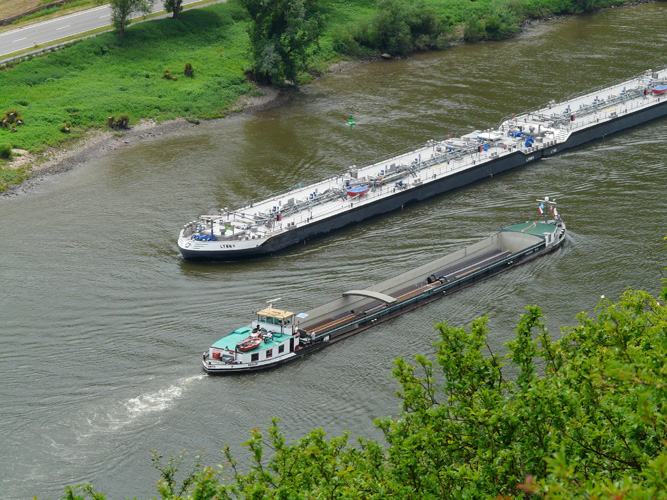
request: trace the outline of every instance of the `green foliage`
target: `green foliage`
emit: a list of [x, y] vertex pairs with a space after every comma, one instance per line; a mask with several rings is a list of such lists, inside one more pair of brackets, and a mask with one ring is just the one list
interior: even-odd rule
[[70, 128], [71, 130], [72, 123], [69, 121], [65, 121], [67, 122], [63, 122], [60, 127], [60, 131], [63, 133], [68, 134], [71, 132]]
[[14, 128], [24, 124], [23, 117], [20, 111], [16, 109], [9, 109], [2, 115], [0, 115], [0, 127], [5, 128]]
[[[68, 486], [66, 489], [66, 494], [63, 500], [106, 500], [106, 497], [102, 494], [98, 492], [89, 484], [83, 485], [78, 485], [73, 488]], [[82, 494], [77, 494], [78, 491]]]
[[177, 19], [182, 11], [183, 9], [182, 4], [182, 0], [164, 0], [163, 3], [166, 11], [172, 13], [172, 18]]
[[498, 0], [494, 0], [490, 5], [489, 12], [486, 18], [484, 29], [487, 38], [491, 40], [499, 40], [508, 38], [517, 34], [519, 30], [520, 15], [518, 11], [519, 7], [516, 5], [505, 3]]
[[476, 17], [470, 17], [466, 22], [464, 26], [463, 35], [465, 40], [471, 42], [475, 42], [481, 40], [484, 36], [484, 27], [480, 19]]
[[184, 71], [184, 75], [191, 78], [194, 77], [194, 70], [192, 66], [188, 61], [185, 65]]
[[[66, 48], [18, 65], [0, 72], [0, 86], [4, 103], [14, 103], [26, 120], [17, 133], [10, 136], [10, 128], [0, 128], [0, 142], [12, 142], [15, 147], [38, 153], [46, 148], [81, 136], [86, 130], [105, 126], [108, 117], [123, 112], [132, 116], [133, 122], [148, 118], [160, 121], [181, 116], [208, 118], [224, 114], [240, 95], [254, 88], [245, 78], [243, 69], [247, 61], [248, 41], [242, 8], [235, 2], [184, 12], [178, 20], [162, 19], [130, 26], [124, 40], [110, 32], [80, 41]], [[175, 75], [182, 71], [185, 60], [196, 69], [196, 77], [168, 81], [161, 78], [164, 67], [181, 68]], [[59, 129], [65, 120], [71, 122], [70, 134], [63, 134]]]
[[109, 116], [107, 122], [107, 126], [111, 128], [116, 130], [129, 129], [130, 120], [130, 116], [126, 113], [121, 113], [117, 117], [113, 115]]
[[0, 144], [0, 158], [5, 159], [11, 159], [12, 155], [12, 148], [11, 144]]
[[324, 28], [324, 19], [316, 0], [241, 0], [251, 19], [249, 32], [252, 49], [252, 72], [259, 81], [280, 84], [287, 80], [296, 83], [298, 74], [308, 68], [308, 62], [318, 45], [318, 40]]
[[179, 79], [177, 77], [172, 75], [170, 70], [167, 68], [166, 67], [163, 71], [163, 75], [162, 78], [167, 80], [171, 80], [175, 81]]
[[119, 35], [121, 38], [125, 37], [125, 30], [130, 21], [130, 16], [136, 13], [140, 13], [145, 15], [149, 14], [153, 5], [156, 0], [110, 0], [109, 3], [112, 10], [111, 20], [114, 27], [119, 30]]
[[[157, 451], [152, 450], [154, 468], [160, 472], [160, 477], [157, 488], [162, 499], [167, 500], [174, 498], [180, 498], [190, 487], [194, 481], [198, 471], [202, 469], [201, 462], [204, 455], [196, 455], [190, 465], [191, 470], [185, 474], [182, 469], [188, 453], [184, 450], [179, 456], [169, 458], [166, 465], [162, 464], [163, 457], [158, 455]], [[183, 475], [186, 477], [176, 479]]]
[[395, 55], [404, 55], [419, 50], [427, 50], [435, 48], [441, 48], [443, 38], [451, 34], [452, 30], [448, 23], [438, 18], [434, 10], [421, 1], [415, 3], [405, 2], [401, 0], [380, 0], [375, 13], [368, 19], [359, 21], [351, 27], [338, 27], [333, 33], [334, 46], [339, 52], [352, 55], [357, 54], [364, 48], [385, 52]]

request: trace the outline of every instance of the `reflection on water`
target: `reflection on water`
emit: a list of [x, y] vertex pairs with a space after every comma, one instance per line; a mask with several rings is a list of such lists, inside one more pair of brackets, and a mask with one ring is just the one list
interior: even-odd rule
[[[0, 200], [0, 332], [3, 338], [0, 431], [9, 455], [0, 465], [3, 498], [60, 498], [63, 485], [90, 481], [112, 498], [152, 496], [155, 477], [148, 450], [155, 449], [168, 456], [206, 446], [214, 464], [225, 441], [237, 449], [252, 427], [265, 427], [273, 416], [281, 417], [286, 434], [293, 439], [318, 426], [336, 435], [346, 428], [369, 437], [379, 437], [371, 419], [398, 412], [390, 360], [430, 351], [435, 321], [463, 326], [482, 314], [489, 314], [492, 349], [501, 353], [525, 304], [541, 305], [553, 336], [582, 309], [591, 313], [601, 294], [616, 299], [628, 286], [658, 292], [664, 254], [667, 121], [661, 120], [327, 236], [274, 257], [229, 264], [194, 264], [181, 261], [174, 241], [181, 225], [211, 207], [232, 206], [302, 182], [317, 180], [428, 139], [497, 125], [504, 116], [666, 64], [662, 51], [667, 40], [663, 4], [654, 3], [531, 26], [521, 37], [507, 42], [465, 45], [404, 60], [365, 65], [316, 80], [279, 109], [203, 124], [178, 136], [164, 137], [120, 150], [43, 186], [40, 191], [20, 198]], [[278, 296], [282, 307], [299, 312], [331, 299], [346, 290], [367, 286], [488, 235], [503, 225], [535, 217], [534, 198], [555, 195], [570, 232], [566, 245], [555, 253], [448, 297], [273, 372], [228, 378], [204, 377], [199, 366], [201, 352], [222, 334], [248, 322], [253, 309]], [[355, 115], [356, 127], [347, 126], [348, 115]]]

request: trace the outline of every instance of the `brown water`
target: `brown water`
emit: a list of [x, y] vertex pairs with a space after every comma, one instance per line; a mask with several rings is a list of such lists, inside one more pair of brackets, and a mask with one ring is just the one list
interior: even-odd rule
[[[112, 498], [153, 496], [155, 475], [148, 450], [157, 449], [166, 456], [205, 446], [214, 464], [225, 441], [243, 458], [239, 445], [254, 426], [265, 427], [273, 416], [281, 417], [286, 434], [293, 439], [318, 426], [337, 436], [346, 428], [365, 436], [380, 437], [371, 420], [398, 412], [390, 360], [430, 352], [434, 321], [462, 325], [488, 313], [493, 348], [501, 352], [526, 304], [541, 305], [554, 336], [581, 311], [592, 313], [602, 294], [615, 301], [629, 286], [659, 292], [660, 269], [665, 266], [667, 121], [660, 120], [334, 234], [275, 257], [232, 264], [194, 264], [181, 261], [175, 243], [179, 227], [210, 207], [236, 206], [249, 199], [302, 182], [313, 181], [431, 138], [497, 125], [504, 116], [667, 64], [667, 4], [652, 3], [531, 26], [520, 38], [500, 43], [465, 45], [404, 60], [365, 65], [323, 78], [304, 88], [288, 105], [262, 113], [204, 124], [181, 136], [165, 137], [124, 149], [55, 179], [28, 196], [0, 200], [0, 369], [3, 377], [0, 392], [0, 489], [2, 498], [61, 498], [64, 485], [90, 481]], [[488, 235], [501, 225], [536, 217], [534, 199], [547, 194], [556, 197], [571, 234], [562, 250], [432, 304], [273, 372], [230, 378], [208, 378], [201, 373], [200, 354], [214, 339], [249, 320], [251, 311], [280, 296], [279, 306], [299, 312], [329, 300], [346, 290], [366, 286]], [[345, 124], [351, 113], [358, 124], [352, 130]]]

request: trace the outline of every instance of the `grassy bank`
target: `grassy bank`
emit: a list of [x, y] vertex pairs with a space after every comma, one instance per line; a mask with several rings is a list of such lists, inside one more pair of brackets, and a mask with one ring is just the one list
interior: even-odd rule
[[[7, 67], [0, 74], [0, 121], [9, 110], [21, 116], [21, 121], [0, 128], [0, 142], [38, 155], [52, 147], [60, 147], [94, 129], [106, 129], [109, 118], [129, 114], [130, 124], [146, 119], [160, 121], [183, 116], [192, 120], [220, 117], [232, 111], [239, 96], [254, 90], [254, 85], [246, 80], [245, 71], [248, 66], [249, 43], [246, 31], [247, 17], [237, 0], [226, 3], [186, 12], [177, 20], [169, 19], [155, 20], [130, 26], [124, 40], [109, 32], [77, 42], [66, 48]], [[517, 33], [521, 20], [582, 11], [591, 0], [453, 0], [355, 0], [322, 0], [321, 4], [326, 13], [327, 27], [312, 65], [313, 74], [324, 71], [331, 62], [341, 58], [363, 57], [379, 51], [406, 52], [446, 47], [451, 41], [463, 38], [471, 40], [504, 38]], [[0, 192], [29, 174], [30, 168], [14, 169], [12, 161], [0, 159]], [[598, 6], [625, 3], [620, 0], [595, 0]], [[184, 75], [187, 62], [194, 68], [193, 76]], [[305, 82], [312, 75], [304, 75]]]

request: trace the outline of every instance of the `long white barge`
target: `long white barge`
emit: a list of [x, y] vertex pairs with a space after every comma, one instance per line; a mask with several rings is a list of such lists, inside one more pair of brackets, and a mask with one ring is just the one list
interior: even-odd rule
[[363, 290], [349, 290], [335, 300], [300, 314], [274, 308], [273, 303], [267, 308], [258, 311], [250, 324], [236, 329], [212, 344], [202, 357], [203, 369], [210, 374], [227, 374], [257, 371], [277, 366], [296, 359], [430, 302], [446, 296], [460, 289], [555, 250], [566, 240], [566, 226], [557, 211], [555, 201], [548, 198], [539, 201], [541, 213], [548, 217], [550, 211], [554, 218], [543, 221], [531, 221], [506, 227], [500, 231], [482, 240]]
[[461, 137], [429, 141], [423, 146], [361, 168], [352, 165], [345, 173], [308, 186], [291, 189], [284, 193], [231, 210], [223, 209], [214, 214], [203, 215], [197, 220], [185, 224], [179, 234], [178, 248], [185, 259], [230, 260], [273, 253], [331, 231], [471, 183], [629, 128], [667, 115], [667, 68], [656, 71], [649, 70], [635, 77], [559, 103], [552, 102], [536, 111], [509, 117], [498, 128], [472, 132]]

